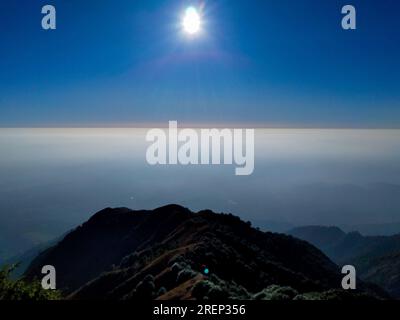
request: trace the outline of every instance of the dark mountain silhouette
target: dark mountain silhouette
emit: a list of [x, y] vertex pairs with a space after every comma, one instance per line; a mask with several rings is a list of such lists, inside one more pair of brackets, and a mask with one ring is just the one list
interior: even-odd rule
[[365, 280], [379, 285], [385, 289], [395, 297], [400, 298], [400, 274], [399, 270], [400, 262], [400, 234], [391, 236], [364, 236], [357, 232], [344, 233], [341, 229], [334, 227], [311, 226], [295, 228], [287, 233], [313, 244], [323, 251], [327, 256], [340, 265], [351, 264], [355, 266], [360, 277]]
[[[97, 213], [85, 223], [70, 233], [59, 243], [40, 254], [32, 263], [26, 273], [26, 279], [40, 277], [41, 266], [49, 264], [55, 266], [57, 273], [57, 287], [71, 299], [136, 299], [140, 298], [177, 299], [202, 299], [206, 297], [213, 299], [298, 299], [369, 298], [364, 292], [375, 293], [362, 283], [359, 287], [361, 292], [351, 294], [340, 290], [342, 276], [339, 272], [339, 268], [318, 249], [306, 242], [283, 234], [264, 233], [251, 227], [250, 223], [246, 223], [231, 214], [217, 214], [207, 210], [196, 213], [177, 205], [170, 205], [150, 211], [133, 211], [126, 208], [105, 209]], [[203, 273], [205, 266], [210, 270], [208, 274]]]
[[330, 248], [335, 245], [341, 241], [346, 237], [346, 233], [341, 230], [340, 228], [336, 227], [327, 227], [309, 226], [303, 227], [295, 228], [288, 232], [291, 235], [298, 238], [309, 242], [313, 244], [319, 248], [323, 248], [324, 251], [329, 251], [329, 247]]
[[[390, 223], [366, 224], [346, 225], [339, 226], [341, 227], [343, 231], [348, 232], [355, 230], [359, 231], [362, 235], [367, 236], [391, 236], [400, 233], [400, 223], [398, 222], [394, 222]], [[289, 230], [290, 229], [286, 229], [285, 231]]]

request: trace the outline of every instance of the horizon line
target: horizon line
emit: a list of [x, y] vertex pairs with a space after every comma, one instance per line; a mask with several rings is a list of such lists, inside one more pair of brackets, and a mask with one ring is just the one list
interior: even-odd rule
[[373, 125], [314, 125], [275, 123], [244, 122], [196, 122], [173, 120], [168, 120], [168, 121], [120, 123], [98, 123], [90, 124], [86, 123], [76, 124], [62, 124], [54, 125], [50, 124], [34, 125], [14, 125], [4, 126], [0, 125], [0, 129], [138, 129], [161, 128], [168, 128], [170, 121], [177, 121], [178, 125], [178, 128], [191, 128], [195, 129], [210, 128], [216, 128], [220, 129], [225, 128], [232, 129], [236, 128], [261, 129], [292, 129], [345, 130], [400, 130], [400, 125], [385, 126]]

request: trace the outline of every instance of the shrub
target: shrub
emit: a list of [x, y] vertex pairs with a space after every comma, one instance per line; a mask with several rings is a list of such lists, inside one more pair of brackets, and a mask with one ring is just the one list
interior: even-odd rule
[[41, 300], [57, 300], [61, 298], [60, 292], [53, 290], [47, 290], [43, 289], [41, 285], [38, 281], [30, 282], [21, 279], [19, 280], [11, 280], [10, 275], [17, 265], [9, 267], [4, 267], [0, 271], [0, 300], [30, 300], [34, 301]]
[[199, 281], [201, 282], [196, 283], [192, 290], [192, 296], [199, 300], [203, 300], [205, 296], [207, 296], [208, 293], [213, 285], [210, 281], [205, 280]]
[[290, 287], [283, 287], [275, 285], [273, 285], [266, 288], [260, 292], [254, 295], [254, 299], [257, 300], [291, 300], [295, 298], [298, 294], [298, 292], [292, 288]]
[[156, 297], [159, 297], [165, 294], [166, 292], [167, 294], [167, 291], [165, 287], [160, 287], [157, 293]]
[[180, 271], [179, 272], [177, 276], [176, 282], [178, 283], [182, 283], [186, 281], [191, 279], [197, 275], [197, 273], [192, 270], [193, 269], [187, 267], [187, 268], [184, 269]]
[[154, 278], [152, 275], [146, 275], [143, 280], [138, 283], [135, 289], [135, 294], [138, 298], [143, 299], [151, 299], [153, 298], [155, 289]]
[[220, 286], [216, 285], [213, 285], [210, 289], [207, 296], [212, 300], [224, 300], [228, 298], [228, 296], [227, 292], [223, 290]]

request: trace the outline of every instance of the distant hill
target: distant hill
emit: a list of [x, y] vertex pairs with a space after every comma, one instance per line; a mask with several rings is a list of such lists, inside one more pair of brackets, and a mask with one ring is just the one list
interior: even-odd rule
[[346, 237], [346, 233], [341, 230], [340, 228], [336, 227], [327, 227], [309, 226], [301, 227], [292, 229], [289, 234], [300, 239], [307, 241], [313, 244], [319, 248], [323, 248], [324, 251], [327, 251]]
[[400, 234], [391, 236], [364, 236], [357, 232], [344, 233], [341, 229], [335, 227], [313, 226], [307, 226], [293, 229], [287, 233], [313, 244], [323, 251], [327, 256], [340, 265], [351, 264], [356, 267], [359, 276], [363, 279], [377, 284], [381, 286], [394, 296], [400, 298], [400, 282], [397, 278], [400, 273], [399, 269], [400, 243]]
[[400, 233], [400, 224], [399, 222], [396, 222], [392, 223], [370, 224], [350, 225], [352, 226], [344, 225], [340, 228], [346, 232], [350, 232], [356, 230], [365, 236], [388, 236], [395, 235]]
[[0, 261], [0, 267], [7, 266], [15, 266], [10, 275], [13, 279], [17, 279], [21, 277], [25, 272], [33, 260], [43, 251], [53, 246], [59, 242], [64, 237], [59, 237], [51, 241], [40, 244], [30, 249], [19, 255], [15, 256], [11, 258]]
[[290, 223], [281, 221], [273, 220], [252, 219], [251, 220], [251, 221], [254, 226], [255, 227], [259, 228], [263, 231], [273, 232], [278, 233], [283, 233], [290, 229], [291, 229], [295, 226], [291, 224]]
[[207, 210], [196, 213], [177, 205], [171, 205], [149, 211], [133, 211], [127, 208], [105, 209], [97, 213], [93, 217], [70, 233], [56, 245], [40, 254], [32, 263], [26, 273], [26, 279], [32, 279], [40, 275], [41, 266], [48, 264], [56, 266], [58, 287], [71, 299], [206, 299], [297, 299], [368, 298], [364, 292], [376, 293], [361, 283], [360, 292], [352, 294], [340, 290], [341, 278], [338, 267], [319, 250], [308, 243], [283, 234], [264, 233], [251, 227], [251, 225], [230, 214], [217, 214]]

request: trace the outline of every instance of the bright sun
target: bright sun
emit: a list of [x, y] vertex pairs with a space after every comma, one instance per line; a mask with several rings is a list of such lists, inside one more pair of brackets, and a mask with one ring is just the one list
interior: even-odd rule
[[193, 7], [190, 7], [186, 9], [182, 22], [183, 29], [187, 34], [192, 35], [193, 35], [199, 32], [201, 28], [201, 17], [197, 10]]

